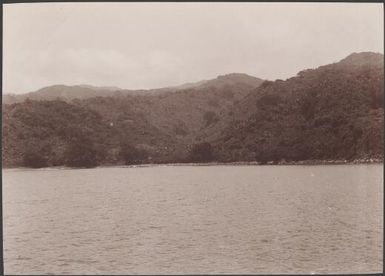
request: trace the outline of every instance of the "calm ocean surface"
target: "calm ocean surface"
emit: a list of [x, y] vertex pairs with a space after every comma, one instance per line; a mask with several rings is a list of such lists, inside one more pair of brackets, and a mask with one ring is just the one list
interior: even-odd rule
[[383, 164], [370, 165], [284, 166], [163, 166], [128, 168], [64, 169], [43, 169], [39, 170], [3, 169], [4, 262], [6, 274], [144, 274], [271, 273], [365, 273], [382, 271], [383, 217]]

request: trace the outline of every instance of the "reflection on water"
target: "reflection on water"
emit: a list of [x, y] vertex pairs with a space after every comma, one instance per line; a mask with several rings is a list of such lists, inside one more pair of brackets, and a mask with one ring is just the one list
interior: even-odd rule
[[336, 165], [332, 166], [233, 166], [183, 167], [105, 168], [74, 170], [3, 170], [4, 261], [6, 274], [122, 274], [267, 273], [362, 273], [382, 271], [383, 180], [382, 165]]

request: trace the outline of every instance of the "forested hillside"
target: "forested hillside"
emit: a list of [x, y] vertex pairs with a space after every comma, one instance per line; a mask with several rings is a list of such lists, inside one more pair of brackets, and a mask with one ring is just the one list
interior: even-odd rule
[[[225, 110], [241, 99], [253, 89], [262, 83], [261, 79], [241, 74], [230, 74], [193, 85], [182, 86], [181, 90], [163, 90], [156, 93], [152, 90], [136, 95], [117, 95], [102, 97], [83, 97], [72, 99], [60, 97], [64, 94], [57, 94], [56, 89], [52, 90], [52, 94], [47, 98], [38, 90], [38, 96], [30, 97], [22, 102], [3, 105], [3, 166], [20, 166], [27, 163], [24, 156], [43, 156], [42, 164], [49, 166], [62, 165], [71, 165], [71, 154], [76, 155], [74, 151], [68, 153], [68, 149], [84, 143], [92, 146], [89, 150], [92, 154], [86, 158], [94, 160], [88, 165], [99, 164], [114, 164], [159, 162], [163, 163], [172, 162], [181, 162], [187, 160], [192, 146], [195, 142], [196, 134], [218, 121]], [[42, 100], [30, 100], [38, 97]], [[57, 97], [52, 97], [55, 92]]]
[[383, 55], [372, 53], [361, 53], [351, 55], [337, 63], [299, 72], [297, 76], [284, 81], [265, 82], [229, 110], [226, 123], [214, 129], [212, 134], [216, 137], [211, 139], [217, 153], [217, 159], [225, 161], [236, 160], [255, 160], [263, 162], [284, 160], [331, 159], [346, 159], [383, 158], [384, 78]]
[[84, 86], [68, 87], [56, 86], [8, 99], [3, 106], [3, 166], [31, 166], [35, 167], [54, 166], [89, 167], [100, 165], [148, 163], [231, 161], [251, 161], [268, 162], [308, 160], [349, 160], [373, 158], [383, 158], [383, 129], [384, 79], [383, 54], [361, 53], [351, 55], [336, 63], [302, 71], [296, 76], [286, 80], [266, 81], [243, 74], [230, 74], [210, 80], [175, 87], [140, 91]]

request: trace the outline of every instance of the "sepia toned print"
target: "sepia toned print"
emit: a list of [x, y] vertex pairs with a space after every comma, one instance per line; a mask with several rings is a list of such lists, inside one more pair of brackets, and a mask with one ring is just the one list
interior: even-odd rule
[[374, 3], [39, 3], [3, 5], [2, 185], [4, 260], [4, 274], [81, 274], [122, 275], [143, 274], [292, 274], [381, 273], [383, 266], [384, 52], [383, 5]]

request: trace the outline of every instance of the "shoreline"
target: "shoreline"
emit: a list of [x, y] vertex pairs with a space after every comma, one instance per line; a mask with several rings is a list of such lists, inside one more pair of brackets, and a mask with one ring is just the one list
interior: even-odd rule
[[248, 161], [226, 162], [218, 162], [196, 163], [153, 163], [143, 164], [121, 165], [116, 164], [110, 165], [101, 165], [94, 167], [90, 168], [74, 167], [58, 166], [54, 166], [38, 168], [24, 167], [20, 166], [8, 167], [2, 167], [2, 169], [29, 169], [33, 170], [40, 169], [50, 169], [54, 170], [61, 169], [83, 169], [106, 168], [134, 168], [138, 167], [173, 166], [290, 166], [294, 166], [298, 165], [303, 166], [330, 165], [347, 165], [370, 164], [384, 164], [384, 159], [371, 158], [369, 159], [359, 159], [351, 161], [345, 160], [315, 160], [293, 161], [267, 162], [266, 164], [262, 164], [256, 161]]

